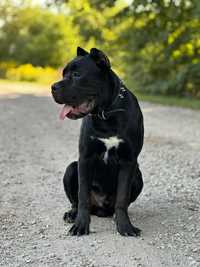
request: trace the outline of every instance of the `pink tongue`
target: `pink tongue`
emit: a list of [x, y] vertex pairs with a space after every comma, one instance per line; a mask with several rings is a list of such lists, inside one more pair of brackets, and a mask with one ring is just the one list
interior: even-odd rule
[[64, 105], [60, 113], [59, 118], [62, 120], [64, 120], [67, 114], [69, 114], [73, 109], [73, 107], [66, 105]]

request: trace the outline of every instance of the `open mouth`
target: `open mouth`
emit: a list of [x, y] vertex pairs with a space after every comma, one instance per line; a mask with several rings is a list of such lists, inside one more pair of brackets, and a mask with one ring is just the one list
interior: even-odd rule
[[62, 108], [59, 117], [62, 120], [64, 120], [66, 117], [72, 119], [76, 119], [81, 118], [85, 116], [93, 109], [94, 105], [94, 100], [90, 100], [90, 101], [83, 102], [83, 103], [77, 106], [67, 105], [66, 103]]

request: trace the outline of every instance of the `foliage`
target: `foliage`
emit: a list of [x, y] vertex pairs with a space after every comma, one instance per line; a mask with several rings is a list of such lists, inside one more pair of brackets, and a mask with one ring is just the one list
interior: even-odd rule
[[9, 69], [16, 67], [16, 63], [15, 62], [11, 62], [8, 61], [4, 62], [0, 62], [0, 78], [6, 78], [6, 74]]
[[[45, 0], [40, 8], [31, 4], [31, 0], [20, 0], [23, 4], [19, 7], [19, 0], [2, 1], [0, 8], [0, 16], [3, 22], [2, 24], [0, 19], [0, 61], [14, 61], [18, 64], [30, 63], [33, 65], [58, 67], [74, 56], [77, 44], [87, 49], [96, 46], [105, 51], [109, 56], [114, 69], [136, 90], [145, 93], [186, 96], [195, 96], [200, 98], [200, 0], [194, 0], [114, 0], [110, 1], [90, 0]], [[18, 1], [18, 9], [16, 6]]]
[[199, 0], [144, 0], [124, 1], [109, 1], [109, 5], [106, 1], [90, 0], [77, 1], [69, 0], [64, 2], [72, 15], [74, 24], [79, 26], [81, 34], [86, 42], [91, 46], [95, 43], [110, 55], [112, 64], [117, 71], [124, 78], [137, 90], [147, 93], [167, 94], [168, 95], [173, 94], [183, 96], [191, 95], [200, 97], [200, 81], [199, 77], [200, 69], [200, 20], [199, 16], [200, 12], [200, 4]]
[[58, 71], [50, 67], [35, 67], [30, 64], [25, 64], [17, 67], [13, 67], [8, 69], [4, 77], [10, 80], [21, 81], [35, 82], [44, 83], [50, 83], [58, 79]]
[[131, 64], [131, 68], [128, 69], [128, 78], [130, 82], [135, 84], [136, 88], [141, 91], [148, 93], [171, 94], [182, 95], [191, 95], [200, 97], [200, 34], [200, 20], [199, 18], [200, 4], [199, 0], [187, 1], [181, 0], [179, 1], [151, 1], [151, 5], [148, 1], [143, 1], [143, 8], [138, 11], [140, 1], [134, 1], [132, 7], [129, 12], [129, 16], [134, 16], [131, 32], [129, 28], [119, 37], [130, 41], [125, 45], [124, 49], [129, 49], [131, 46], [131, 53], [125, 54], [125, 60]]
[[[30, 63], [34, 65], [45, 66], [49, 65], [55, 67], [62, 65], [73, 56], [75, 52], [75, 47], [80, 43], [80, 39], [77, 33], [77, 26], [72, 25], [72, 20], [61, 14], [54, 13], [46, 9], [42, 9], [38, 7], [24, 6], [16, 8], [6, 9], [7, 4], [3, 5], [0, 4], [0, 15], [4, 13], [4, 20], [2, 25], [0, 28], [0, 61], [11, 60], [16, 62], [19, 64]], [[7, 11], [7, 15], [5, 15], [5, 10]]]

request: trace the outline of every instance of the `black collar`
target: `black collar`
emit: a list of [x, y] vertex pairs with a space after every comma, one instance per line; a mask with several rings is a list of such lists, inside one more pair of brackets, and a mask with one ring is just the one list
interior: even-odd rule
[[126, 110], [121, 108], [116, 109], [112, 109], [112, 106], [119, 100], [117, 99], [121, 99], [122, 100], [125, 96], [126, 90], [125, 86], [124, 86], [122, 81], [120, 79], [120, 87], [118, 95], [117, 95], [112, 103], [109, 108], [109, 110], [101, 110], [97, 113], [95, 114], [91, 114], [89, 115], [95, 116], [101, 119], [102, 120], [107, 120], [112, 113], [119, 112], [123, 112]]

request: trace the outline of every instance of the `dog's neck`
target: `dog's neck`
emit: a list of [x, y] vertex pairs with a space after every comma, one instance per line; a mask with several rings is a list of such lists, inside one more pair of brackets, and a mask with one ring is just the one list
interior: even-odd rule
[[124, 110], [125, 109], [115, 107], [115, 105], [119, 98], [124, 98], [124, 95], [126, 91], [126, 89], [123, 83], [113, 71], [111, 69], [110, 74], [110, 89], [113, 91], [110, 91], [108, 96], [106, 100], [103, 104], [104, 105], [97, 106], [91, 113], [91, 115], [98, 118], [102, 120], [107, 120], [112, 114], [113, 116], [115, 112], [123, 112]]

